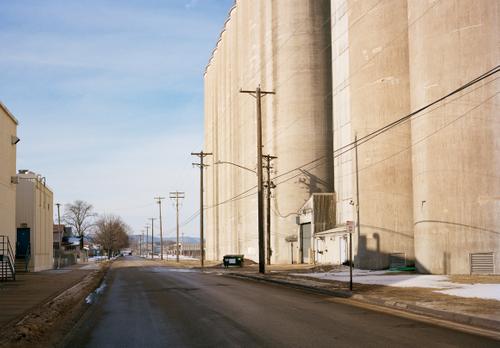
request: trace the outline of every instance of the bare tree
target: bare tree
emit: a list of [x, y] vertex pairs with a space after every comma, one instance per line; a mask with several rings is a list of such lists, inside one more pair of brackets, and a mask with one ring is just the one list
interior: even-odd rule
[[106, 250], [108, 254], [108, 258], [116, 251], [129, 246], [129, 240], [128, 233], [130, 230], [129, 226], [118, 216], [110, 215], [103, 215], [95, 223], [96, 229], [94, 239], [96, 243], [101, 245], [102, 248]]
[[93, 225], [93, 221], [96, 215], [93, 211], [93, 205], [81, 200], [77, 200], [73, 203], [65, 204], [65, 211], [63, 217], [64, 222], [69, 226], [71, 226], [75, 231], [80, 240], [80, 250], [83, 250], [84, 237], [87, 232]]

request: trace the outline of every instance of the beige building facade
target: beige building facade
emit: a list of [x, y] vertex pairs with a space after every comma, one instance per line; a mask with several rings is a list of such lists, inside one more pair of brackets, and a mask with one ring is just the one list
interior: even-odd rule
[[12, 247], [15, 247], [16, 239], [16, 228], [15, 224], [16, 208], [16, 145], [19, 140], [17, 137], [17, 130], [18, 122], [5, 105], [0, 102], [0, 235], [8, 237]]
[[16, 214], [17, 239], [16, 250], [16, 254], [18, 258], [25, 258], [28, 254], [29, 264], [29, 270], [36, 272], [53, 268], [53, 194], [50, 188], [46, 184], [45, 178], [35, 173], [25, 170], [20, 170], [18, 176], [19, 183], [17, 189]]
[[[290, 236], [297, 236], [297, 252], [303, 262], [342, 263], [346, 257], [346, 221], [356, 222], [353, 239], [355, 265], [360, 268], [381, 269], [396, 265], [415, 265], [420, 272], [456, 274], [475, 273], [499, 273], [500, 267], [500, 123], [497, 117], [500, 113], [498, 73], [412, 117], [402, 118], [456, 89], [498, 65], [500, 61], [500, 9], [497, 1], [343, 0], [238, 0], [233, 7], [205, 72], [205, 151], [213, 153], [206, 177], [207, 258], [219, 259], [226, 253], [239, 253], [257, 261], [257, 242], [256, 159], [255, 98], [238, 93], [240, 89], [253, 89], [258, 85], [276, 93], [263, 98], [263, 152], [278, 157], [273, 163], [272, 178], [276, 185], [271, 202], [272, 262], [291, 262]], [[309, 220], [311, 216], [325, 216], [324, 212], [308, 206], [314, 194], [331, 194], [334, 201], [333, 217], [323, 219], [324, 231], [316, 231]]]

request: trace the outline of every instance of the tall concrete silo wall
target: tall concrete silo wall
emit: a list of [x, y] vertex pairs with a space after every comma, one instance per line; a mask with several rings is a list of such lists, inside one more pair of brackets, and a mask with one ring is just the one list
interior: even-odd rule
[[[410, 264], [414, 261], [413, 231], [410, 132], [410, 123], [402, 124], [359, 146], [356, 159], [355, 150], [341, 155], [343, 147], [354, 141], [356, 134], [359, 140], [410, 112], [407, 21], [406, 1], [389, 1], [333, 1], [332, 26], [332, 40], [334, 73], [332, 91], [334, 102], [336, 189], [339, 194], [338, 204], [339, 224], [350, 218], [358, 221], [355, 264], [362, 268], [380, 269], [389, 267], [391, 257]], [[359, 221], [355, 209], [359, 208]]]
[[[418, 269], [422, 272], [441, 273], [470, 273], [470, 253], [496, 253], [496, 270], [500, 269], [500, 259], [498, 255], [500, 247], [500, 124], [499, 120], [500, 108], [498, 76], [494, 76], [448, 99], [412, 121], [414, 207], [415, 231], [415, 250]], [[442, 1], [436, 2], [413, 0], [408, 2], [410, 65], [412, 109], [417, 109], [439, 98], [497, 65], [500, 61], [499, 35], [500, 31], [499, 2], [486, 0], [470, 1]]]
[[[330, 87], [331, 79], [329, 20], [329, 0], [256, 1], [239, 0], [232, 9], [205, 73], [205, 151], [213, 152], [206, 178], [206, 203], [207, 259], [219, 259], [226, 253], [241, 253], [254, 260], [258, 259], [256, 176], [256, 144], [255, 99], [249, 95], [239, 93], [240, 88], [250, 90], [260, 84], [263, 90], [273, 90], [277, 93], [263, 98], [263, 153], [279, 157], [273, 164], [273, 176], [278, 176], [272, 203], [272, 236], [273, 262], [289, 262], [289, 245], [284, 238], [297, 232], [295, 216], [312, 192], [331, 192], [333, 182], [331, 151], [332, 139]], [[306, 165], [321, 156], [321, 161]]]
[[333, 191], [332, 123], [331, 76], [331, 68], [330, 5], [329, 1], [310, 0], [273, 1], [273, 28], [275, 88], [274, 105], [274, 126], [268, 136], [274, 150], [272, 154], [279, 157], [274, 161], [275, 173], [279, 178], [275, 180], [274, 214], [272, 218], [274, 231], [273, 248], [276, 252], [275, 260], [279, 262], [290, 262], [290, 245], [284, 241], [286, 237], [297, 233], [296, 217], [298, 211], [310, 197], [312, 193]]

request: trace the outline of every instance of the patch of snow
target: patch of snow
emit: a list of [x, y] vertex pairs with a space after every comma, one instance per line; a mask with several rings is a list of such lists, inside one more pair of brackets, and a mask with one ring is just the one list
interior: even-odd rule
[[500, 301], [500, 284], [460, 284], [462, 287], [451, 289], [434, 291], [441, 293], [461, 297], [491, 299], [495, 300]]
[[186, 273], [190, 273], [197, 272], [199, 271], [191, 269], [185, 268], [177, 268], [159, 267], [154, 267], [153, 269], [152, 267], [152, 272], [155, 273], [173, 272]]
[[102, 282], [102, 283], [98, 288], [88, 295], [85, 299], [85, 301], [87, 304], [91, 304], [95, 302], [96, 298], [103, 292], [106, 287], [106, 283], [104, 282]]
[[[449, 282], [447, 276], [435, 275], [419, 275], [409, 274], [387, 275], [387, 271], [373, 271], [353, 270], [353, 281], [356, 283], [375, 285], [381, 285], [401, 287], [416, 287], [441, 289], [454, 287], [454, 284]], [[349, 272], [341, 272], [333, 273], [330, 272], [326, 273], [296, 274], [297, 275], [309, 276], [315, 278], [348, 282], [349, 280]]]
[[[462, 297], [472, 297], [476, 298], [500, 300], [500, 284], [465, 284], [450, 282], [448, 276], [442, 275], [408, 274], [387, 274], [387, 271], [372, 271], [353, 269], [353, 282], [357, 283], [373, 285], [380, 285], [407, 288], [405, 287], [412, 287], [436, 289], [435, 292]], [[296, 273], [291, 275], [307, 276], [312, 278], [349, 282], [349, 271], [343, 271], [341, 272], [311, 273], [307, 274], [301, 273]]]

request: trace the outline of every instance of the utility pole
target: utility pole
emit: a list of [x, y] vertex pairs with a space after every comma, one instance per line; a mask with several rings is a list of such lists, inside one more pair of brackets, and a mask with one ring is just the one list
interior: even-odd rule
[[149, 225], [147, 225], [145, 226], [146, 230], [146, 241], [145, 254], [145, 258], [147, 258], [148, 241], [149, 235]]
[[60, 203], [56, 203], [58, 216], [58, 230], [59, 234], [58, 251], [58, 269], [60, 268], [62, 245], [61, 247], [62, 241], [61, 225], [60, 212], [60, 208], [61, 204]]
[[264, 233], [263, 190], [262, 149], [262, 126], [261, 103], [262, 96], [269, 94], [276, 94], [272, 91], [262, 91], [260, 85], [254, 90], [240, 90], [240, 93], [244, 93], [249, 94], [256, 98], [257, 135], [257, 176], [258, 198], [258, 233], [259, 255], [259, 273], [265, 273], [265, 250]]
[[360, 237], [360, 216], [359, 205], [360, 201], [359, 190], [359, 179], [358, 158], [358, 151], [357, 134], [355, 134], [355, 159], [356, 179], [356, 223], [357, 227], [358, 241]]
[[[165, 197], [161, 197], [160, 196], [153, 198], [156, 199], [159, 206], [159, 214], [160, 232], [160, 249], [161, 255], [160, 257], [162, 261], [163, 259], [163, 244], [162, 225], [162, 217], [161, 204], [161, 200], [165, 199]], [[168, 257], [167, 255], [167, 259], [168, 261]]]
[[204, 164], [204, 157], [207, 156], [212, 155], [212, 153], [207, 153], [202, 150], [198, 153], [191, 153], [191, 155], [200, 157], [200, 163], [193, 163], [192, 162], [193, 166], [198, 166], [200, 169], [200, 262], [202, 269], [204, 266], [204, 259], [205, 255], [204, 250], [204, 209], [203, 205], [204, 199], [203, 200], [204, 184], [203, 176], [204, 172], [204, 167], [209, 166]]
[[142, 257], [142, 246], [144, 237], [144, 233], [145, 232], [141, 231], [141, 235], [139, 237], [139, 256]]
[[151, 243], [152, 251], [151, 258], [153, 261], [154, 257], [154, 220], [156, 220], [156, 218], [149, 218], [151, 221], [151, 238], [152, 236]]
[[272, 156], [268, 154], [267, 155], [263, 155], [263, 157], [266, 161], [264, 167], [267, 171], [267, 180], [264, 185], [266, 188], [267, 199], [266, 206], [266, 218], [267, 250], [267, 265], [271, 265], [271, 257], [272, 253], [271, 244], [271, 190], [277, 186], [271, 181], [271, 161], [277, 158], [276, 156]]
[[176, 210], [176, 262], [179, 262], [179, 200], [185, 198], [184, 192], [174, 191], [176, 192], [170, 192], [169, 198], [173, 200], [175, 202]]

